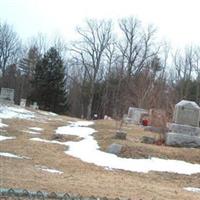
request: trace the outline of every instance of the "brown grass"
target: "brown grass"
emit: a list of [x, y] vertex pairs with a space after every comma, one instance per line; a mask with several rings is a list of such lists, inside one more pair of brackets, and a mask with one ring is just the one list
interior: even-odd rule
[[[22, 120], [4, 120], [3, 122], [10, 125], [6, 128], [7, 132], [1, 134], [12, 136], [16, 136], [17, 140], [8, 140], [0, 142], [0, 151], [13, 153], [31, 158], [22, 160], [10, 158], [0, 157], [0, 187], [12, 188], [24, 188], [35, 191], [34, 190], [62, 192], [66, 192], [88, 196], [92, 195], [96, 196], [113, 198], [117, 197], [147, 200], [152, 199], [157, 199], [161, 200], [168, 199], [200, 199], [199, 194], [192, 193], [184, 191], [182, 187], [199, 187], [200, 175], [196, 174], [191, 176], [181, 175], [169, 173], [160, 173], [154, 172], [146, 173], [136, 173], [119, 170], [105, 170], [104, 168], [96, 166], [92, 164], [85, 163], [78, 159], [72, 157], [65, 154], [66, 146], [38, 142], [28, 140], [32, 137], [38, 137], [46, 139], [51, 139], [55, 133], [55, 129], [60, 126], [66, 125], [68, 120], [77, 120], [62, 116], [50, 117], [46, 122]], [[140, 143], [141, 136], [146, 135], [156, 136], [152, 133], [142, 131], [142, 129], [134, 126], [127, 126], [123, 128], [128, 132], [127, 140], [123, 141], [114, 139], [115, 130], [115, 122], [111, 121], [107, 121], [99, 120], [94, 126], [98, 131], [95, 136], [103, 151], [108, 145], [114, 142], [124, 144], [127, 148], [131, 148], [131, 153], [125, 153], [121, 156], [132, 157], [145, 157], [154, 155], [158, 157], [181, 158], [193, 162], [199, 162], [200, 151], [197, 149], [183, 149], [143, 144]], [[43, 134], [34, 136], [30, 134], [21, 131], [33, 126], [44, 128]], [[61, 175], [48, 173], [40, 170], [35, 167], [37, 165], [42, 165], [65, 172]], [[64, 140], [76, 140], [81, 138], [71, 137], [64, 138]]]
[[143, 136], [148, 136], [156, 138], [159, 138], [159, 134], [145, 131], [142, 127], [137, 126], [133, 125], [124, 125], [123, 129], [127, 132], [127, 138], [128, 139], [124, 140], [115, 139], [115, 135], [117, 128], [116, 130], [115, 122], [111, 121], [100, 120], [95, 124], [95, 128], [100, 131], [98, 131], [95, 135], [95, 139], [96, 138], [102, 150], [106, 151], [107, 147], [112, 143], [116, 143], [124, 145], [124, 147], [122, 150], [121, 157], [134, 158], [142, 158], [157, 157], [167, 159], [173, 159], [182, 160], [193, 163], [200, 163], [200, 149], [188, 148], [181, 148], [171, 147], [163, 145], [162, 146], [151, 144], [147, 144], [141, 143], [141, 140]]

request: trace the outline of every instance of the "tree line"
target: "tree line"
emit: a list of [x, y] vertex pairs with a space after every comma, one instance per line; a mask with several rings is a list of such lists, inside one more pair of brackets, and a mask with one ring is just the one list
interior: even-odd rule
[[78, 26], [76, 30], [78, 37], [75, 41], [68, 42], [58, 37], [51, 41], [49, 41], [41, 34], [33, 38], [28, 42], [24, 43], [19, 36], [9, 24], [0, 21], [0, 70], [1, 68], [0, 87], [15, 88], [15, 103], [19, 104], [21, 98], [26, 98], [29, 104], [37, 102], [40, 108], [46, 110], [78, 117], [90, 119], [96, 112], [100, 118], [107, 114], [114, 118], [121, 117], [127, 110], [129, 106], [133, 106], [147, 109], [152, 108], [157, 108], [166, 110], [169, 116], [172, 114], [174, 104], [183, 99], [195, 100], [200, 105], [200, 50], [199, 46], [191, 46], [178, 50], [170, 49], [169, 45], [164, 41], [159, 41], [157, 32], [154, 26], [144, 27], [139, 19], [132, 17], [119, 20], [116, 26], [112, 21], [104, 20], [87, 20], [82, 26]]

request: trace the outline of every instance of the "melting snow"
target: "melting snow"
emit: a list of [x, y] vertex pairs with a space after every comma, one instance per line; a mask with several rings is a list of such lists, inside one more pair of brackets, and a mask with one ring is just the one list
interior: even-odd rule
[[4, 152], [0, 152], [0, 157], [3, 156], [3, 157], [7, 157], [14, 158], [23, 159], [23, 157], [19, 156], [9, 153]]
[[43, 128], [35, 127], [29, 127], [29, 129], [36, 131], [43, 131]]
[[54, 116], [58, 116], [58, 114], [51, 112], [49, 112], [49, 115]]
[[94, 124], [94, 122], [88, 121], [78, 121], [76, 122], [72, 122], [71, 121], [72, 125], [80, 127], [80, 126], [84, 126], [82, 127], [86, 126], [90, 126]]
[[4, 119], [15, 118], [26, 119], [30, 119], [34, 117], [34, 113], [25, 109], [21, 108], [16, 106], [14, 107], [4, 105], [2, 106], [1, 104], [0, 109], [0, 118]]
[[9, 126], [0, 122], [0, 128], [7, 127]]
[[64, 144], [69, 146], [69, 150], [64, 152], [67, 154], [78, 158], [86, 162], [95, 164], [99, 166], [106, 167], [113, 169], [119, 169], [131, 171], [136, 172], [141, 172], [146, 173], [150, 171], [171, 172], [173, 173], [186, 174], [188, 175], [196, 173], [200, 173], [200, 164], [194, 164], [188, 163], [184, 161], [172, 160], [167, 160], [158, 158], [142, 159], [121, 158], [115, 155], [104, 152], [99, 150], [99, 147], [96, 140], [91, 136], [95, 131], [94, 129], [87, 127], [79, 127], [84, 126], [92, 125], [93, 122], [82, 121], [80, 122], [76, 122], [68, 126], [59, 127], [56, 131], [57, 134], [61, 134], [74, 135], [84, 138], [83, 140], [76, 142], [67, 142]]
[[192, 192], [195, 192], [200, 193], [200, 188], [190, 187], [185, 187], [184, 190]]
[[4, 157], [16, 158], [21, 159], [31, 159], [28, 157], [24, 156], [20, 156], [13, 154], [5, 152], [0, 152], [0, 158], [1, 156]]
[[37, 135], [41, 134], [41, 133], [33, 131], [25, 131], [27, 130], [23, 131], [23, 132], [33, 134]]
[[95, 131], [95, 130], [89, 127], [82, 127], [85, 126], [92, 125], [93, 122], [82, 121], [80, 122], [75, 122], [68, 126], [59, 127], [56, 131], [57, 134], [61, 134], [74, 135], [84, 138], [83, 140], [76, 142], [60, 142], [53, 140], [51, 141], [38, 138], [33, 138], [29, 140], [35, 141], [65, 145], [70, 147], [65, 153], [80, 159], [83, 161], [101, 166], [107, 169], [119, 169], [136, 172], [141, 172], [146, 173], [150, 171], [170, 172], [174, 173], [185, 174], [190, 175], [196, 173], [200, 173], [200, 164], [194, 164], [188, 163], [184, 161], [174, 160], [168, 160], [157, 158], [144, 159], [140, 159], [122, 158], [112, 154], [104, 152], [99, 150], [99, 147], [96, 140], [94, 139], [92, 135]]
[[15, 137], [2, 136], [0, 134], [0, 141], [12, 139], [15, 139]]
[[48, 116], [58, 116], [58, 114], [51, 112], [43, 111], [39, 110], [41, 111], [38, 111], [38, 113]]
[[46, 167], [47, 166], [35, 166], [39, 169], [50, 173], [55, 173], [62, 174], [63, 172], [55, 169], [51, 169]]

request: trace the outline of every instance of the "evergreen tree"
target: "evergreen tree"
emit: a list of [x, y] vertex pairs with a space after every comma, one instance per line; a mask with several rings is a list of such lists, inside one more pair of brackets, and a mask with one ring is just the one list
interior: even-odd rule
[[61, 56], [60, 56], [58, 51], [53, 47], [47, 51], [41, 59], [37, 62], [35, 70], [34, 78], [32, 82], [33, 88], [31, 99], [37, 102], [38, 102], [40, 108], [45, 110], [52, 111], [58, 113], [63, 113], [65, 112], [67, 108], [66, 101], [65, 78], [65, 70]]

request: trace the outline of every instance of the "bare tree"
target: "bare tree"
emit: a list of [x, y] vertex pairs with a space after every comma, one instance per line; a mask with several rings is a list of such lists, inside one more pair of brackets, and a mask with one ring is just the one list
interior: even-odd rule
[[[147, 30], [144, 29], [141, 24], [136, 18], [131, 17], [129, 18], [121, 19], [119, 22], [119, 26], [122, 33], [122, 37], [118, 44], [119, 51], [121, 61], [122, 69], [125, 69], [127, 75], [124, 82], [127, 85], [124, 87], [126, 98], [126, 105], [132, 105], [136, 106], [143, 107], [147, 98], [151, 92], [153, 88], [153, 83], [155, 79], [155, 74], [152, 70], [150, 66], [153, 60], [155, 61], [160, 49], [160, 45], [155, 45], [155, 37], [156, 29], [152, 26], [148, 26]], [[123, 106], [126, 108], [127, 106]]]
[[49, 47], [54, 45], [50, 42], [50, 41], [45, 34], [41, 33], [38, 33], [36, 36], [32, 37], [28, 40], [27, 45], [29, 48], [32, 47], [34, 47], [38, 49], [39, 54], [41, 54], [41, 55], [45, 53], [48, 49], [49, 48], [51, 48]]
[[6, 67], [11, 64], [12, 64], [16, 61], [18, 53], [19, 53], [20, 49], [20, 41], [18, 36], [17, 33], [15, 33], [12, 27], [5, 23], [0, 23], [0, 68], [2, 71], [2, 75], [4, 78]]
[[187, 47], [183, 52], [179, 51], [176, 51], [175, 55], [173, 56], [174, 58], [174, 64], [176, 71], [176, 80], [178, 89], [179, 97], [178, 97], [179, 99], [188, 98], [190, 86], [192, 78], [192, 74], [194, 70], [194, 51], [192, 45], [191, 47]]
[[67, 52], [67, 45], [64, 39], [65, 38], [60, 37], [62, 36], [56, 35], [53, 41], [53, 43], [52, 47], [53, 45], [64, 59], [68, 56], [66, 54]]
[[144, 65], [145, 61], [146, 61], [150, 58], [156, 55], [159, 49], [155, 49], [155, 47], [152, 51], [153, 43], [153, 38], [155, 33], [155, 29], [153, 26], [149, 26], [146, 33], [142, 28], [141, 23], [135, 18], [131, 17], [129, 18], [120, 20], [119, 25], [124, 37], [123, 36], [123, 40], [119, 43], [119, 48], [123, 60], [123, 64], [127, 69], [128, 76], [134, 75], [139, 73], [142, 69]]
[[109, 46], [112, 38], [111, 29], [111, 22], [109, 21], [101, 21], [89, 20], [87, 21], [86, 22], [86, 28], [79, 27], [78, 26], [77, 31], [81, 37], [81, 40], [73, 45], [72, 51], [74, 52], [84, 68], [85, 72], [85, 74], [87, 77], [89, 81], [90, 86], [89, 91], [89, 100], [87, 108], [87, 118], [89, 119], [91, 118], [92, 110], [92, 106], [94, 97], [95, 87], [95, 82], [96, 82], [98, 78], [98, 74], [100, 71], [101, 66], [102, 68], [102, 63], [103, 57], [107, 47]]

